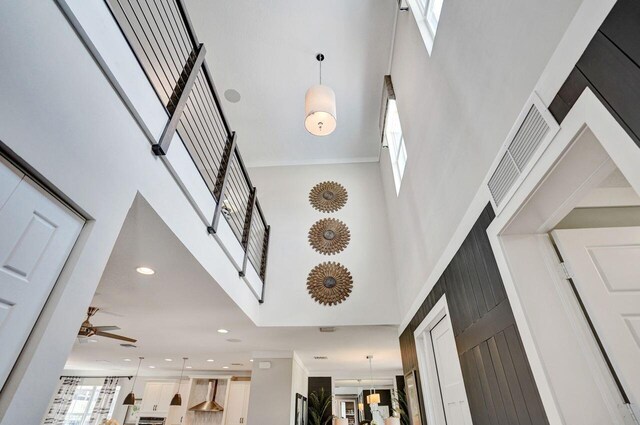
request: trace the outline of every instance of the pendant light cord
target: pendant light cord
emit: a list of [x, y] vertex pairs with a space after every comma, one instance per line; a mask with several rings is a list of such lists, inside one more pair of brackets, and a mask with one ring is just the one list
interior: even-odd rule
[[135, 389], [135, 386], [139, 372], [140, 367], [142, 359], [144, 359], [144, 357], [139, 357], [139, 363], [137, 368], [136, 375], [135, 375], [132, 387], [132, 391], [134, 387]]
[[322, 60], [320, 60], [319, 63], [319, 77], [320, 85], [322, 85]]
[[374, 391], [373, 381], [372, 366], [372, 357], [369, 358], [370, 372], [370, 380], [371, 378], [370, 385], [370, 391], [372, 395]]
[[189, 358], [183, 357], [183, 363], [180, 378], [179, 382], [178, 393], [180, 392], [182, 377], [183, 379], [183, 376], [186, 360]]

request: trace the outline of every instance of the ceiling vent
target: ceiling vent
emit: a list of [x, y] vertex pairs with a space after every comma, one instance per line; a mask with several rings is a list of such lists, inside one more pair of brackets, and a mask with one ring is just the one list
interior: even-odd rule
[[314, 356], [314, 359], [317, 360], [328, 360], [328, 357], [326, 356]]
[[502, 208], [513, 194], [542, 152], [558, 131], [559, 127], [540, 99], [534, 93], [527, 102], [510, 133], [498, 157], [500, 158], [487, 183], [496, 213]]
[[336, 328], [334, 327], [320, 327], [319, 330], [322, 333], [332, 333], [336, 331]]

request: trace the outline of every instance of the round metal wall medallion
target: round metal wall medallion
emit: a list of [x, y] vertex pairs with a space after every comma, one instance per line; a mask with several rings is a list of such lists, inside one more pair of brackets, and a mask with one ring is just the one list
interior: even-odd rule
[[342, 208], [346, 204], [348, 196], [346, 189], [337, 182], [327, 181], [318, 184], [311, 189], [309, 196], [309, 200], [312, 206], [319, 211], [327, 213], [336, 211]]
[[352, 276], [346, 267], [336, 262], [325, 262], [318, 265], [311, 270], [307, 279], [307, 289], [311, 296], [319, 303], [325, 305], [336, 305], [341, 303], [348, 298], [352, 290], [353, 284]]
[[350, 241], [350, 232], [347, 226], [340, 220], [332, 218], [326, 218], [318, 221], [313, 225], [309, 231], [308, 238], [310, 244], [313, 249], [322, 254], [329, 255], [337, 254], [346, 248]]

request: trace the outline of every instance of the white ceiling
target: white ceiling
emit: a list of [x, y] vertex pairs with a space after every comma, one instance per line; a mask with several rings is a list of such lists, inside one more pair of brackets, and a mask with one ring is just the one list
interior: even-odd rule
[[[381, 101], [383, 77], [388, 71], [393, 30], [397, 5], [396, 0], [300, 0], [236, 0], [230, 1], [186, 0], [187, 8], [200, 41], [207, 47], [207, 60], [231, 126], [238, 133], [238, 142], [247, 165], [255, 166], [370, 161], [377, 161], [380, 143], [378, 125]], [[318, 66], [314, 56], [320, 51], [327, 57], [323, 64], [323, 82], [335, 90], [337, 101], [337, 129], [332, 135], [321, 138], [309, 135], [304, 128], [304, 96], [308, 87], [318, 82]], [[239, 103], [229, 103], [222, 94], [229, 89], [235, 89], [242, 95]]]
[[[93, 325], [117, 325], [122, 329], [116, 333], [138, 339], [136, 349], [121, 347], [118, 341], [97, 337], [95, 343], [75, 344], [65, 369], [86, 370], [134, 371], [137, 356], [145, 356], [143, 367], [156, 366], [155, 372], [163, 370], [179, 370], [182, 356], [189, 357], [188, 365], [199, 371], [222, 370], [223, 366], [228, 366], [230, 370], [251, 370], [250, 358], [257, 352], [272, 351], [297, 353], [309, 371], [328, 371], [352, 374], [347, 376], [368, 376], [368, 363], [365, 356], [373, 353], [376, 375], [383, 371], [395, 372], [402, 368], [396, 326], [368, 326], [340, 327], [333, 333], [320, 333], [316, 327], [279, 327], [259, 328], [243, 313], [193, 257], [144, 200], [139, 196], [128, 216], [105, 270], [92, 305], [105, 309], [96, 314], [92, 320]], [[136, 273], [135, 268], [142, 265], [153, 268], [156, 272], [154, 276], [144, 276]], [[216, 332], [220, 327], [231, 331], [226, 336]], [[313, 356], [328, 356], [329, 360], [314, 360]], [[228, 342], [237, 338], [242, 342]], [[126, 363], [125, 358], [135, 360]], [[166, 357], [174, 360], [167, 363]], [[238, 367], [231, 363], [242, 363]], [[212, 364], [207, 359], [215, 359]]]

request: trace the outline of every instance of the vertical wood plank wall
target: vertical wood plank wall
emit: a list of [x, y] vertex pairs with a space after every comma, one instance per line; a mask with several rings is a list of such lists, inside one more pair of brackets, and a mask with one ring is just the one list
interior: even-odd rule
[[619, 0], [601, 26], [549, 107], [550, 111], [559, 123], [562, 122], [585, 88], [589, 87], [640, 147], [640, 74], [640, 0]]
[[[414, 332], [443, 294], [446, 294], [469, 404], [474, 425], [530, 425], [549, 424], [523, 348], [516, 324], [486, 232], [488, 226], [496, 215], [488, 204], [460, 248], [424, 302], [400, 337], [403, 367], [405, 374], [416, 369], [419, 380], [435, 378], [420, 376], [414, 336]], [[422, 409], [423, 425], [426, 425], [423, 398], [420, 393]]]

